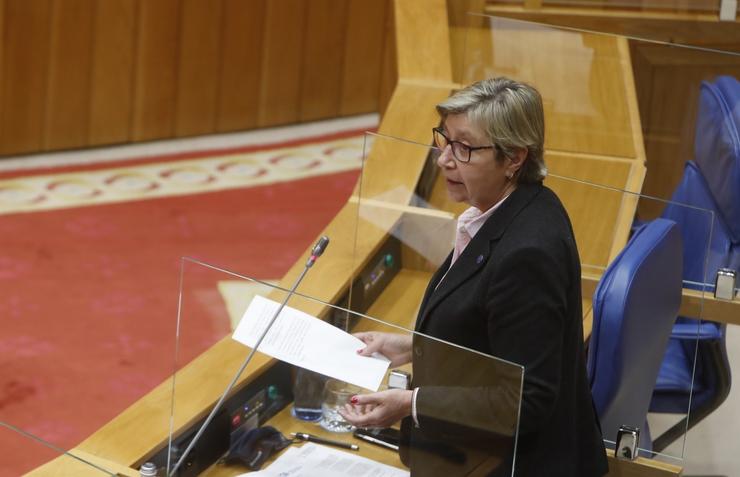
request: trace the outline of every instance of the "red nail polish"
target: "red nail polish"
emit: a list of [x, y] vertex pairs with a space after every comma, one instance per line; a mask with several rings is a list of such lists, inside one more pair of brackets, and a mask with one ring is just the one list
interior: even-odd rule
[[357, 396], [353, 396], [350, 401], [353, 404], [357, 404], [359, 400], [358, 400]]

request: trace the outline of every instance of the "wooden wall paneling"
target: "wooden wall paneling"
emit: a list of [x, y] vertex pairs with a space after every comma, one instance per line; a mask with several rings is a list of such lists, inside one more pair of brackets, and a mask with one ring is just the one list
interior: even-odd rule
[[145, 0], [140, 2], [139, 9], [135, 67], [134, 100], [132, 139], [138, 141], [172, 137], [174, 130], [175, 103], [177, 88], [177, 70], [180, 16], [180, 2], [176, 0], [165, 0], [149, 1]]
[[187, 136], [210, 133], [216, 131], [216, 117], [221, 68], [222, 12], [222, 0], [183, 0], [181, 7], [181, 18], [175, 128], [175, 136]]
[[3, 55], [2, 109], [0, 109], [0, 153], [4, 154], [29, 152], [41, 150], [46, 97], [46, 81], [48, 65], [49, 41], [49, 27], [51, 16], [51, 0], [5, 0]]
[[378, 110], [382, 117], [386, 109], [398, 81], [397, 57], [396, 53], [395, 18], [393, 4], [393, 0], [387, 0], [387, 8], [384, 44], [381, 71], [381, 77], [378, 98]]
[[96, 0], [53, 0], [52, 9], [51, 39], [46, 112], [44, 126], [44, 150], [51, 150], [87, 146], [90, 106], [90, 86], [92, 58], [93, 30], [93, 22]]
[[131, 136], [131, 123], [133, 92], [135, 35], [139, 0], [97, 0], [93, 30], [92, 70], [90, 96], [90, 115], [88, 145], [96, 145], [127, 142]]
[[[412, 2], [398, 1], [394, 2], [394, 14], [397, 23], [405, 26], [396, 29], [396, 37], [398, 61], [398, 74], [400, 79], [442, 82], [449, 84], [452, 80], [450, 40], [450, 30], [446, 22], [441, 25], [437, 25], [439, 16], [446, 17], [446, 0], [426, 0], [426, 9], [420, 10], [414, 6]], [[429, 24], [436, 24], [436, 28], [429, 28]]]
[[[469, 30], [474, 29], [486, 29], [489, 21], [482, 17], [474, 17], [469, 14], [474, 13], [483, 14], [485, 4], [485, 0], [447, 0], [447, 9], [449, 21], [450, 37], [450, 45], [452, 62], [453, 76], [454, 81], [460, 83], [466, 82], [464, 78], [464, 66], [466, 54], [466, 38]], [[486, 49], [490, 49], [490, 40], [488, 45], [484, 45]]]
[[[468, 45], [476, 45], [465, 68], [466, 72], [475, 70], [475, 76], [464, 79], [466, 83], [492, 76], [503, 75], [536, 85], [542, 96], [546, 122], [549, 128], [545, 148], [623, 157], [637, 157], [634, 139], [634, 127], [628, 101], [633, 90], [628, 87], [625, 65], [630, 59], [619, 47], [620, 43], [616, 37], [546, 28], [533, 29], [523, 24], [508, 21], [473, 30], [466, 41]], [[482, 44], [484, 56], [479, 56], [477, 46]], [[491, 45], [487, 51], [484, 45]]]
[[343, 0], [313, 0], [308, 9], [306, 22], [302, 71], [300, 120], [307, 121], [338, 116], [339, 111], [343, 61], [345, 57], [344, 51], [347, 19], [347, 2]]
[[649, 120], [649, 100], [651, 92], [652, 79], [653, 69], [650, 63], [643, 54], [641, 47], [644, 43], [640, 41], [629, 40], [630, 54], [633, 69], [636, 92], [642, 128], [644, 133], [646, 130], [646, 125]]
[[654, 12], [635, 10], [625, 10], [599, 11], [591, 8], [566, 7], [568, 8], [546, 7], [540, 10], [528, 10], [520, 6], [495, 5], [488, 1], [484, 12], [489, 15], [507, 17], [548, 24], [566, 26], [574, 28], [679, 44], [709, 47], [723, 50], [740, 51], [740, 30], [735, 22], [718, 22], [716, 14], [673, 14], [665, 12]]
[[[693, 159], [693, 147], [696, 104], [698, 100], [698, 81], [695, 92], [689, 85], [692, 81], [690, 68], [679, 72], [673, 68], [654, 68], [651, 78], [650, 95], [647, 102], [649, 109], [648, 116], [644, 122], [647, 163], [647, 173], [643, 193], [660, 198], [668, 199], [679, 182], [683, 173], [683, 164], [688, 160]], [[648, 219], [658, 216], [662, 210], [663, 204], [653, 201], [643, 201], [640, 208], [640, 218]], [[682, 77], [672, 77], [681, 73]], [[675, 101], [679, 96], [681, 101]]]
[[263, 42], [263, 57], [261, 67], [260, 101], [258, 115], [258, 126], [262, 127], [297, 122], [299, 117], [304, 31], [306, 2], [299, 0], [274, 0], [267, 3]]
[[[621, 77], [624, 87], [624, 92], [623, 101], [625, 106], [627, 119], [630, 124], [630, 130], [632, 133], [632, 142], [634, 150], [634, 156], [635, 162], [640, 164], [644, 170], [646, 160], [644, 142], [642, 131], [642, 126], [635, 82], [635, 76], [631, 59], [631, 55], [629, 43], [626, 38], [621, 38], [617, 40], [617, 51], [620, 58], [621, 73]], [[628, 190], [634, 192], [640, 192], [644, 173], [638, 183], [635, 175]]]
[[259, 102], [265, 14], [266, 10], [266, 0], [223, 0], [223, 22], [222, 57], [218, 104], [217, 131], [232, 131], [252, 128], [257, 125]]
[[343, 69], [340, 109], [340, 115], [348, 115], [378, 111], [378, 97], [380, 82], [380, 75], [385, 36], [383, 32], [386, 19], [387, 3], [374, 0], [349, 0], [348, 5], [348, 14], [345, 55]]
[[517, 73], [517, 68], [496, 60], [494, 54], [494, 43], [491, 32], [496, 32], [497, 28], [489, 19], [475, 18], [467, 28], [463, 26], [450, 26], [450, 34], [451, 64], [454, 81], [464, 85], [470, 84], [474, 81], [493, 76], [500, 75], [516, 77]]

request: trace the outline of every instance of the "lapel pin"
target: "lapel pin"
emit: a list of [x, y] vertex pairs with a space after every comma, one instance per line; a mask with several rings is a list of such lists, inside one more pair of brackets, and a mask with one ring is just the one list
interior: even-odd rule
[[483, 263], [484, 257], [483, 255], [479, 255], [476, 259], [476, 263], [479, 264]]

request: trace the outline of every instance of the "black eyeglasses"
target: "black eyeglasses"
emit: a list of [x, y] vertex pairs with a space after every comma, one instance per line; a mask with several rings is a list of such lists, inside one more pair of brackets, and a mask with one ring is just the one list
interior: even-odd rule
[[449, 145], [451, 146], [453, 157], [460, 162], [466, 163], [470, 161], [472, 152], [477, 150], [492, 149], [498, 149], [498, 145], [482, 146], [478, 146], [476, 147], [470, 146], [458, 141], [449, 139], [444, 133], [441, 127], [436, 127], [432, 129], [433, 133], [434, 141], [437, 147], [444, 150]]

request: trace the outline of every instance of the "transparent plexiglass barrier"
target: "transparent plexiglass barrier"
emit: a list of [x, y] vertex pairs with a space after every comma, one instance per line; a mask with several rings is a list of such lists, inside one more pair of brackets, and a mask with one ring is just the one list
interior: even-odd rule
[[[304, 433], [341, 443], [321, 448], [335, 455], [339, 466], [381, 464], [392, 475], [407, 475], [409, 466], [421, 475], [443, 470], [450, 475], [466, 475], [475, 468], [511, 476], [514, 466], [523, 373], [521, 366], [412, 331], [410, 326], [401, 326], [303, 295], [301, 290], [330, 284], [337, 259], [330, 242], [328, 248], [309, 270], [292, 296], [289, 292], [290, 284], [284, 288], [191, 259], [183, 259], [178, 326], [178, 357], [188, 356], [187, 348], [197, 341], [189, 330], [197, 330], [214, 323], [234, 323], [234, 331], [203, 354], [188, 361], [179, 360], [173, 385], [169, 455], [155, 456], [170, 476], [186, 470], [190, 476], [217, 469], [237, 475], [249, 470], [245, 461], [223, 451], [254, 429], [271, 427], [289, 440], [293, 433]], [[294, 459], [315, 444], [299, 440], [279, 441], [283, 444], [271, 449], [261, 467], [286, 465], [286, 459]], [[377, 421], [379, 416], [362, 414], [388, 399], [409, 399], [412, 387], [419, 387], [416, 402], [416, 425], [408, 408]], [[353, 436], [359, 426], [372, 435], [388, 427], [400, 436], [397, 450], [377, 445]], [[366, 346], [358, 339], [359, 333], [372, 333], [373, 339], [388, 338], [390, 345], [369, 358], [356, 352]], [[206, 457], [203, 448], [195, 444], [192, 457], [181, 458], [201, 428], [199, 439], [222, 450]], [[354, 423], [341, 414], [354, 395], [380, 400], [349, 407]], [[394, 305], [380, 294], [369, 311], [384, 312]], [[397, 308], [409, 313], [402, 321], [413, 324], [415, 310], [401, 297]], [[309, 459], [305, 461], [304, 475], [321, 475]], [[231, 382], [236, 382], [214, 414], [213, 409]], [[261, 343], [258, 338], [274, 317], [278, 316]], [[370, 461], [341, 460], [357, 457]], [[342, 448], [356, 444], [360, 450]], [[209, 413], [214, 417], [203, 427]], [[259, 342], [253, 357], [244, 364]], [[341, 287], [348, 293], [348, 283]]]
[[[535, 85], [542, 96], [547, 127], [546, 148], [550, 157], [550, 171], [568, 177], [589, 179], [585, 171], [571, 167], [563, 153], [579, 153], [607, 160], [601, 175], [595, 182], [611, 185], [606, 179], [613, 174], [614, 162], [621, 159], [645, 161], [647, 168], [641, 193], [669, 200], [681, 184], [690, 160], [701, 171], [710, 189], [722, 195], [718, 197], [729, 224], [736, 222], [737, 184], [737, 108], [736, 91], [740, 90], [740, 53], [562, 27], [469, 13], [462, 58], [457, 60], [459, 83], [466, 85], [485, 78], [504, 76]], [[638, 211], [642, 219], [658, 218], [664, 209], [659, 202], [638, 204]]]
[[[625, 161], [611, 163], [603, 157], [596, 164], [579, 154], [545, 154], [551, 172], [562, 168], [579, 173], [573, 178], [550, 172], [543, 184], [557, 195], [569, 215], [580, 257], [581, 283], [581, 312], [589, 380], [607, 446], [613, 448], [621, 425], [640, 429], [639, 454], [654, 457], [652, 439], [674, 424], [680, 428], [676, 443], [660, 456], [673, 462], [681, 459], [690, 399], [699, 321], [688, 321], [683, 326], [681, 343], [669, 342], [676, 316], [690, 310], [694, 318], [701, 318], [704, 291], [687, 289], [682, 282], [683, 242], [689, 239], [699, 246], [704, 265], [713, 226], [713, 214], [706, 210], [642, 196], [617, 185], [630, 185], [636, 167]], [[438, 172], [439, 148], [375, 134], [366, 151], [365, 172], [358, 197], [352, 198], [358, 206], [355, 289], [351, 306], [391, 323], [410, 328], [418, 325], [416, 316], [430, 281], [450, 270], [441, 281], [441, 288], [450, 275], [457, 281], [460, 270], [447, 269], [454, 242], [457, 216], [469, 206], [454, 202], [447, 193], [444, 175]], [[660, 380], [659, 373], [665, 354], [676, 346], [685, 352], [686, 393], [675, 403], [673, 413], [655, 422], [649, 409]], [[382, 178], [365, 176], [392, 167], [403, 167], [404, 161], [417, 162], [425, 163], [418, 186], [413, 191], [393, 183], [384, 186]], [[700, 229], [688, 230], [676, 220], [641, 220], [636, 212], [639, 204], [670, 211], [674, 217], [685, 216]], [[487, 260], [488, 248], [477, 256], [459, 255], [471, 270], [466, 279], [475, 282], [475, 269]], [[542, 291], [520, 282], [521, 293], [535, 296]], [[525, 398], [523, 407], [526, 411], [527, 363], [520, 362], [524, 366]], [[383, 286], [384, 291], [376, 301], [375, 283]], [[528, 345], [526, 333], [512, 338]], [[491, 354], [505, 358], [498, 349], [488, 349]], [[591, 182], [587, 179], [608, 179], [605, 183]], [[496, 326], [494, 313], [488, 325]], [[454, 286], [466, 287], [464, 280]]]
[[76, 450], [66, 450], [56, 445], [10, 423], [0, 420], [0, 437], [3, 443], [3, 454], [0, 460], [0, 477], [14, 477], [18, 475], [41, 476], [67, 475], [84, 476], [114, 476], [121, 475], [129, 477], [136, 477], [134, 472], [118, 474], [99, 462], [95, 462], [95, 457]]
[[720, 0], [692, 0], [679, 2], [674, 0], [545, 0], [542, 5], [550, 7], [572, 7], [602, 9], [635, 9], [683, 12], [689, 11], [696, 12], [713, 12], [718, 14], [720, 9]]
[[[722, 268], [740, 272], [737, 254], [731, 247], [740, 232], [737, 205], [740, 201], [740, 157], [738, 145], [738, 92], [740, 88], [740, 53], [593, 32], [502, 18], [471, 14], [465, 36], [465, 49], [459, 73], [462, 83], [468, 84], [487, 77], [506, 76], [535, 85], [542, 94], [547, 125], [546, 152], [551, 174], [633, 191], [712, 211], [712, 222], [691, 209], [672, 206], [658, 200], [638, 199], [635, 218], [638, 223], [661, 217], [679, 222], [684, 240], [684, 288], [694, 294], [713, 293]], [[650, 403], [657, 422], [681, 408], [695, 410], [690, 422], [687, 416], [655, 439], [656, 449], [667, 455], [683, 458], [685, 439], [676, 438], [681, 422], [696, 424], [723, 400], [729, 391], [730, 371], [724, 347], [725, 327], [720, 316], [703, 313], [699, 305], [688, 311], [684, 305], [673, 337], [698, 324], [697, 319], [714, 320], [699, 327], [697, 376], [699, 393], [692, 393], [692, 402], [685, 398], [688, 366], [680, 365], [681, 376], [661, 371], [658, 388], [674, 389], [675, 399], [666, 394]], [[582, 249], [583, 265], [604, 267], [604, 259]], [[731, 300], [738, 290], [720, 290], [719, 297]], [[683, 341], [681, 354], [686, 361], [690, 346]], [[671, 339], [670, 350], [675, 351], [676, 340]]]

